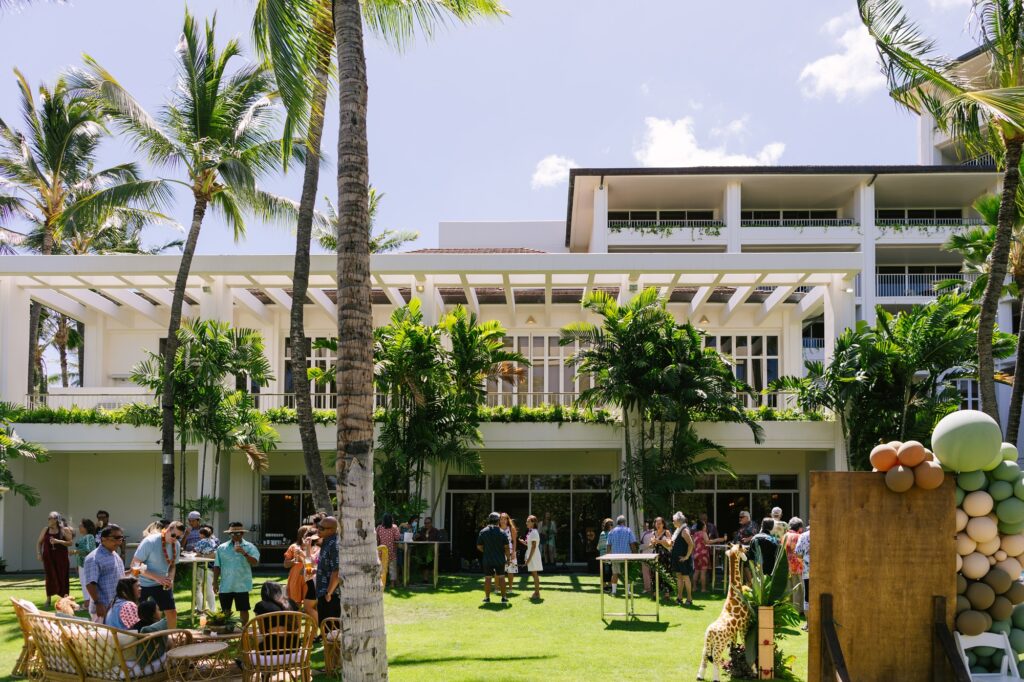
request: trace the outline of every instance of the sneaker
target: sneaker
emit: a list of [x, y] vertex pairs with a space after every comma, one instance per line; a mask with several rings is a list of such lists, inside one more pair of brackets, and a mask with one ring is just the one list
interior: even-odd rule
[[508, 604], [509, 602], [508, 598], [506, 597], [502, 597], [501, 602], [503, 604]]
[[485, 597], [482, 601], [482, 603], [490, 603], [491, 601], [492, 600], [488, 597]]

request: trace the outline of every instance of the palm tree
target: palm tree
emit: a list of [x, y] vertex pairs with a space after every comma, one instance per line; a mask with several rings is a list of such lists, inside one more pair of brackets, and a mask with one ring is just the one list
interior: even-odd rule
[[89, 56], [85, 57], [87, 69], [74, 72], [77, 86], [101, 102], [107, 112], [156, 166], [184, 169], [186, 179], [174, 181], [188, 188], [194, 199], [191, 222], [175, 282], [167, 332], [164, 362], [168, 381], [161, 396], [163, 469], [162, 484], [162, 509], [169, 519], [173, 511], [174, 477], [174, 388], [169, 379], [177, 345], [185, 288], [204, 217], [209, 209], [220, 213], [239, 239], [244, 234], [246, 209], [267, 220], [294, 220], [295, 203], [259, 190], [257, 181], [280, 166], [282, 142], [273, 135], [275, 117], [272, 96], [276, 89], [270, 70], [263, 64], [247, 64], [228, 74], [231, 61], [242, 54], [238, 41], [230, 40], [219, 52], [215, 44], [215, 18], [207, 23], [202, 34], [194, 17], [186, 10], [182, 37], [177, 49], [179, 78], [176, 92], [154, 119], [114, 77]]
[[[270, 59], [289, 115], [285, 131], [305, 125], [305, 149], [308, 161], [305, 167], [297, 221], [289, 341], [293, 349], [305, 349], [304, 306], [309, 278], [309, 259], [319, 178], [320, 151], [331, 69], [331, 58], [335, 43], [335, 24], [330, 2], [323, 0], [258, 0], [252, 29], [258, 49]], [[438, 26], [452, 19], [464, 22], [487, 16], [497, 16], [506, 13], [498, 0], [368, 0], [365, 19], [371, 33], [400, 50], [418, 31], [428, 36], [432, 35]], [[305, 372], [305, 353], [295, 351], [291, 357], [296, 410], [305, 463], [315, 506], [326, 509], [331, 507], [315, 432], [309, 382]], [[400, 233], [395, 240], [386, 232], [385, 241], [377, 243], [374, 252], [392, 251], [408, 240], [409, 233]], [[320, 231], [320, 243], [336, 242], [327, 248], [336, 252], [337, 230]], [[370, 195], [371, 222], [378, 197]]]
[[42, 446], [24, 441], [16, 433], [11, 425], [17, 418], [22, 408], [12, 403], [0, 403], [0, 500], [4, 492], [9, 491], [22, 496], [31, 507], [40, 503], [40, 497], [37, 490], [26, 484], [16, 481], [9, 467], [8, 462], [18, 459], [30, 459], [36, 461], [43, 462], [48, 459], [46, 451]]
[[887, 78], [893, 98], [904, 107], [917, 112], [926, 111], [933, 115], [939, 129], [962, 142], [970, 152], [992, 154], [1003, 167], [1003, 183], [989, 278], [982, 298], [978, 328], [978, 369], [982, 409], [999, 423], [994, 381], [993, 337], [1000, 295], [1006, 275], [1013, 227], [1017, 214], [1016, 198], [1020, 181], [1020, 164], [1024, 133], [1024, 7], [1020, 0], [973, 0], [978, 40], [990, 62], [989, 70], [979, 78], [966, 78], [957, 62], [935, 55], [935, 42], [921, 36], [917, 26], [907, 17], [899, 0], [858, 0], [859, 15], [876, 43], [883, 71]]
[[[52, 89], [40, 86], [38, 104], [25, 77], [15, 69], [20, 99], [20, 109], [27, 129], [18, 131], [0, 118], [0, 220], [16, 216], [30, 223], [38, 234], [34, 249], [45, 255], [54, 254], [54, 245], [71, 223], [94, 223], [112, 212], [140, 218], [166, 219], [151, 209], [169, 199], [169, 187], [160, 180], [143, 180], [135, 164], [127, 163], [100, 170], [94, 168], [98, 144], [105, 133], [102, 114], [86, 96], [74, 91], [66, 78], [59, 78]], [[41, 305], [33, 301], [30, 310], [30, 348], [38, 347]], [[28, 393], [45, 387], [45, 381], [38, 374], [35, 358], [29, 357]]]
[[[970, 288], [972, 297], [976, 300], [981, 298], [987, 285], [992, 253], [996, 237], [1000, 199], [998, 195], [991, 194], [980, 198], [972, 205], [986, 223], [986, 227], [978, 226], [965, 232], [952, 235], [943, 247], [948, 250], [958, 252], [964, 259], [964, 270], [979, 275]], [[1003, 287], [1004, 291], [1014, 296], [1018, 311], [1024, 310], [1024, 221], [1018, 211], [1013, 227], [1008, 262], [1008, 268], [1011, 280], [1010, 285]], [[1012, 387], [1005, 438], [1009, 442], [1018, 442], [1024, 396], [1024, 380], [1017, 381], [1017, 376], [1024, 366], [1024, 325], [1020, 325], [1016, 352], [1015, 375]], [[957, 280], [949, 280], [943, 288], [952, 288], [964, 284]]]
[[[371, 227], [370, 242], [370, 254], [379, 254], [397, 251], [407, 244], [419, 238], [419, 233], [415, 231], [386, 229], [373, 233], [380, 201], [386, 194], [377, 191], [374, 187], [370, 185], [368, 201]], [[324, 216], [324, 220], [314, 228], [313, 235], [320, 247], [330, 251], [336, 251], [339, 220], [336, 208], [330, 199], [325, 199], [327, 206]]]

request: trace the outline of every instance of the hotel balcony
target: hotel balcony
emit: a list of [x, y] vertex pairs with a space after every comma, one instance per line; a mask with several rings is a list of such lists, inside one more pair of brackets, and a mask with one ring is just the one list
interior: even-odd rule
[[905, 217], [889, 218], [879, 217], [875, 220], [878, 233], [878, 243], [882, 244], [905, 243], [905, 242], [942, 244], [953, 234], [978, 226], [982, 226], [986, 223], [979, 217]]
[[608, 222], [608, 246], [610, 251], [651, 250], [671, 250], [680, 248], [697, 249], [722, 250], [727, 240], [724, 221], [714, 219], [668, 219], [659, 217], [650, 219], [617, 219], [610, 216]]
[[[836, 211], [820, 211], [825, 215], [815, 216], [816, 211], [744, 211], [740, 221], [741, 241], [744, 245], [795, 245], [805, 246], [810, 243], [819, 244], [857, 244], [863, 240], [858, 222], [854, 219], [836, 216]], [[800, 216], [786, 214], [805, 214]]]
[[928, 273], [912, 274], [876, 274], [876, 297], [881, 298], [922, 298], [929, 299], [935, 297], [939, 293], [935, 287], [937, 283], [949, 280], [958, 280], [968, 285], [977, 279], [977, 275], [972, 273]]

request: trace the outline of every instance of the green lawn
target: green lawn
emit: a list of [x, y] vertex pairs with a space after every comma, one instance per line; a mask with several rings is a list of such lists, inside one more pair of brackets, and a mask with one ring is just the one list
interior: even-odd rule
[[[693, 609], [662, 605], [660, 624], [646, 618], [636, 622], [612, 621], [607, 625], [601, 621], [597, 577], [558, 575], [545, 578], [542, 603], [531, 603], [525, 581], [518, 585], [509, 606], [482, 604], [481, 579], [467, 576], [442, 576], [438, 591], [402, 590], [385, 595], [385, 607], [391, 680], [451, 681], [462, 680], [497, 680], [694, 679], [701, 650], [704, 628], [720, 613], [722, 598], [698, 598]], [[6, 679], [20, 649], [20, 633], [8, 597], [19, 595], [40, 604], [45, 600], [40, 577], [7, 577], [0, 580], [0, 679]], [[802, 679], [806, 678], [806, 636], [785, 641], [786, 651], [796, 655], [795, 673]], [[179, 604], [187, 603], [188, 593], [176, 593]], [[315, 656], [315, 667], [322, 667], [322, 655]], [[72, 582], [73, 595], [78, 583]]]

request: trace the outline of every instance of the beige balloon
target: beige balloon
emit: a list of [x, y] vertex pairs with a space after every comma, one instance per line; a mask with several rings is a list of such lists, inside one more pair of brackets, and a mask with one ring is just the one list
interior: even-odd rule
[[988, 572], [990, 565], [987, 557], [979, 553], [975, 552], [964, 557], [962, 561], [962, 573], [967, 579], [979, 580]]
[[997, 563], [996, 566], [1007, 573], [1013, 581], [1017, 581], [1021, 575], [1022, 569], [1020, 561], [1017, 558], [1010, 557]]
[[1024, 534], [1016, 534], [1012, 535], [1001, 536], [1001, 548], [1008, 556], [1015, 557], [1024, 554]]
[[998, 526], [996, 522], [987, 516], [970, 518], [965, 530], [967, 534], [974, 540], [979, 543], [988, 541], [998, 536]]
[[985, 491], [980, 490], [972, 492], [965, 496], [961, 506], [966, 513], [972, 517], [983, 517], [991, 513], [994, 507], [994, 499]]
[[956, 551], [959, 556], [966, 556], [976, 551], [978, 543], [964, 532], [956, 534]]
[[1000, 549], [1000, 538], [997, 534], [997, 536], [988, 541], [977, 544], [977, 551], [978, 551], [987, 556], [992, 556]]
[[957, 533], [965, 529], [970, 518], [966, 512], [957, 507], [955, 517], [955, 524]]

